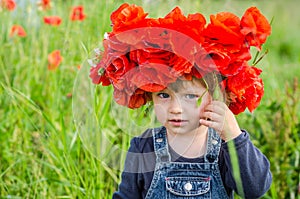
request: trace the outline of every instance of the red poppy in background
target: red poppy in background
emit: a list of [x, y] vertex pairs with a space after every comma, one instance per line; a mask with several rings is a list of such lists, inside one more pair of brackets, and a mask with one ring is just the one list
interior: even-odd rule
[[0, 7], [1, 7], [10, 11], [13, 11], [15, 9], [16, 5], [15, 1], [13, 0], [4, 0], [0, 1]]
[[10, 37], [17, 36], [22, 37], [26, 37], [27, 34], [26, 33], [22, 26], [18, 25], [13, 25], [11, 28], [9, 35]]
[[55, 50], [49, 54], [48, 55], [48, 70], [53, 70], [57, 69], [61, 62], [62, 62], [63, 58], [61, 55], [59, 50]]
[[74, 21], [78, 21], [76, 20], [82, 21], [86, 18], [86, 14], [85, 16], [83, 9], [84, 11], [84, 7], [82, 6], [76, 6], [74, 7], [73, 7], [70, 17], [71, 20]]
[[39, 0], [41, 1], [37, 2], [38, 7], [42, 10], [46, 10], [51, 8], [51, 0]]
[[54, 26], [58, 26], [60, 25], [62, 21], [61, 17], [57, 16], [45, 16], [44, 19], [44, 23], [50, 25]]

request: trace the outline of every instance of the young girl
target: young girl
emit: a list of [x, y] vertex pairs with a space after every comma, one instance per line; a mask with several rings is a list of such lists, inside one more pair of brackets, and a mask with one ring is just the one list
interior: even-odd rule
[[[240, 129], [234, 115], [243, 111], [246, 107], [251, 111], [257, 107], [263, 93], [262, 81], [258, 77], [260, 70], [252, 66], [248, 66], [247, 62], [251, 57], [249, 49], [251, 45], [260, 49], [270, 32], [269, 24], [256, 8], [251, 8], [246, 11], [241, 20], [231, 13], [220, 13], [215, 16], [211, 16], [211, 23], [206, 25], [204, 17], [200, 13], [184, 16], [177, 7], [165, 17], [157, 19], [147, 18], [141, 7], [134, 5], [122, 4], [111, 16], [113, 31], [104, 38], [104, 52], [99, 63], [96, 67], [92, 68], [90, 76], [94, 83], [101, 84], [105, 86], [112, 84], [114, 88], [114, 99], [120, 104], [132, 108], [137, 108], [145, 104], [149, 101], [153, 102], [155, 114], [162, 126], [146, 130], [142, 135], [131, 140], [120, 185], [113, 198], [147, 199], [164, 198], [233, 198], [234, 192], [246, 198], [259, 198], [269, 189], [272, 179], [268, 159], [250, 141], [248, 132]], [[239, 168], [238, 179], [234, 174], [231, 152], [229, 153], [229, 143], [234, 143]], [[222, 90], [228, 100], [224, 102], [219, 98], [214, 98], [214, 92]], [[220, 80], [216, 82], [214, 76], [219, 72]]]

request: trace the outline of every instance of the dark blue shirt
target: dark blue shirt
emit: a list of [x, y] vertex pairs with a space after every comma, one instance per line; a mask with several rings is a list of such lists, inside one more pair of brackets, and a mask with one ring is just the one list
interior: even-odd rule
[[[228, 149], [228, 143], [223, 142], [220, 150], [219, 159], [219, 167], [223, 183], [228, 195], [232, 195], [234, 191], [246, 198], [258, 198], [265, 194], [270, 187], [272, 180], [272, 175], [270, 171], [270, 164], [267, 158], [261, 152], [258, 148], [256, 148], [250, 140], [248, 133], [244, 129], [238, 137], [231, 141], [235, 143], [236, 151], [238, 155], [240, 174], [241, 182], [242, 180], [243, 193], [238, 193], [237, 186], [235, 181], [233, 175], [230, 157]], [[119, 186], [119, 190], [113, 194], [113, 198], [116, 199], [122, 198], [123, 199], [134, 199], [145, 198], [146, 195], [151, 183], [155, 167], [155, 156], [151, 129], [149, 129], [140, 136], [132, 139], [125, 163], [124, 171], [122, 173], [122, 180]], [[186, 158], [179, 155], [169, 147], [170, 148], [171, 160], [174, 162], [196, 162], [200, 163], [204, 162], [204, 157], [194, 158]]]

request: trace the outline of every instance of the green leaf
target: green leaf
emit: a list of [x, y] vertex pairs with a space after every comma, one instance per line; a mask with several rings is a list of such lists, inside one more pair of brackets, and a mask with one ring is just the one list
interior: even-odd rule
[[208, 89], [206, 89], [206, 91], [198, 98], [197, 102], [197, 106], [200, 106], [201, 105], [203, 96], [208, 92]]

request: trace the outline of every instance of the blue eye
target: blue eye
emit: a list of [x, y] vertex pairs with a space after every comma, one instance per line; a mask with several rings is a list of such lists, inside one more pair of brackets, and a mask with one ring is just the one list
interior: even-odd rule
[[161, 98], [166, 98], [170, 97], [170, 95], [166, 93], [158, 93], [157, 96], [159, 96]]
[[198, 95], [192, 94], [186, 94], [186, 98], [189, 99], [194, 99], [200, 97]]

